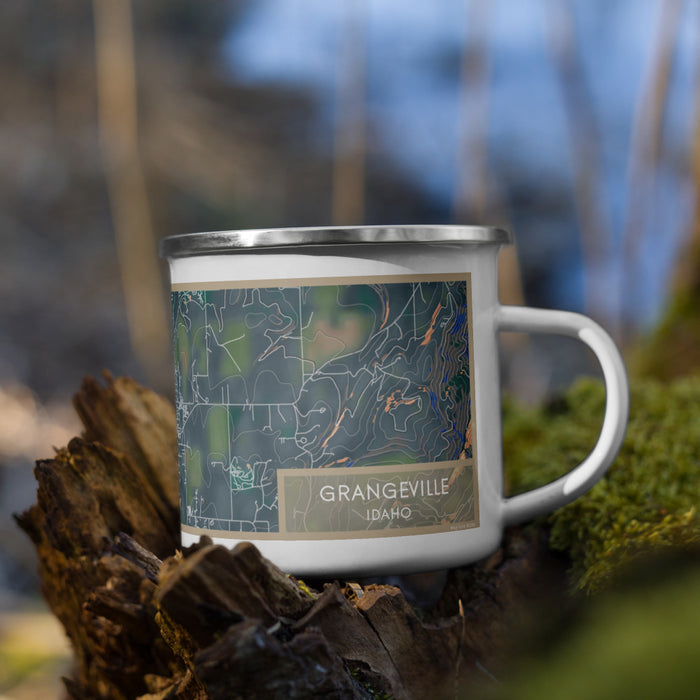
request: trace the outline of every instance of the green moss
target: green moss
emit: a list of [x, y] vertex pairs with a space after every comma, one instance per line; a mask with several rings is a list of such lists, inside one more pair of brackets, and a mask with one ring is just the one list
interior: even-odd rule
[[592, 698], [633, 698], [637, 700], [656, 700], [660, 698], [697, 698], [700, 685], [700, 665], [697, 661], [700, 647], [700, 607], [697, 603], [700, 592], [700, 572], [696, 566], [674, 567], [670, 561], [660, 561], [658, 565], [664, 567], [665, 580], [647, 580], [648, 572], [639, 571], [637, 581], [609, 591], [589, 603], [565, 634], [554, 640], [546, 652], [527, 653], [509, 668], [510, 675], [503, 682], [474, 695], [482, 700], [557, 698], [563, 700], [584, 700]]
[[[568, 552], [572, 560], [572, 586], [592, 593], [603, 588], [624, 567], [647, 551], [700, 544], [700, 521], [696, 507], [700, 498], [700, 376], [662, 384], [650, 380], [634, 383], [631, 390], [631, 414], [627, 434], [621, 451], [607, 475], [584, 496], [547, 517], [551, 530], [551, 547]], [[560, 476], [584, 458], [594, 446], [602, 421], [605, 397], [603, 386], [592, 380], [581, 380], [561, 399], [542, 408], [522, 410], [509, 401], [504, 404], [504, 452], [508, 496], [528, 490]]]

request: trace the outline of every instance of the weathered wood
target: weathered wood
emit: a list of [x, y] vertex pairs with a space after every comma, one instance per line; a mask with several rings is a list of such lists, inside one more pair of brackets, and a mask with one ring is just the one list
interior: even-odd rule
[[151, 601], [154, 584], [148, 581], [142, 568], [111, 552], [110, 545], [121, 530], [159, 558], [171, 555], [178, 545], [177, 502], [172, 500], [172, 482], [177, 488], [177, 473], [173, 471], [174, 413], [168, 402], [130, 380], [107, 377], [106, 387], [88, 378], [74, 400], [86, 428], [85, 437], [75, 438], [51, 459], [38, 461], [34, 472], [38, 481], [37, 503], [16, 519], [37, 547], [43, 594], [65, 629], [75, 652], [76, 678], [69, 688], [71, 696], [132, 698], [146, 692], [145, 674], [170, 674], [173, 653], [161, 639], [155, 619], [156, 609]]
[[298, 633], [287, 642], [280, 641], [257, 620], [247, 619], [229, 627], [222, 638], [197, 654], [194, 661], [197, 674], [204, 682], [213, 700], [229, 700], [237, 697], [266, 700], [321, 697], [340, 700], [365, 697], [370, 697], [369, 693], [362, 693], [347, 673], [342, 661], [319, 632], [311, 630]]
[[374, 689], [386, 692], [390, 691], [398, 697], [404, 697], [406, 690], [391, 658], [380, 638], [371, 628], [368, 621], [344, 595], [336, 584], [329, 584], [325, 589], [310, 612], [293, 626], [294, 631], [300, 630], [319, 629], [333, 645], [335, 650], [346, 662], [350, 668], [365, 675]]
[[106, 387], [88, 376], [72, 401], [85, 429], [84, 437], [87, 441], [100, 443], [120, 453], [123, 459], [132, 462], [136, 470], [142, 474], [155, 490], [158, 496], [158, 504], [169, 527], [168, 532], [175, 541], [179, 536], [179, 490], [177, 470], [177, 437], [174, 407], [165, 399], [157, 394], [142, 387], [131, 378], [125, 377], [114, 379], [109, 373], [105, 373]]
[[297, 618], [312, 606], [313, 598], [301, 590], [297, 584], [265, 560], [252, 544], [239, 544], [233, 552], [221, 546], [206, 544], [183, 558], [171, 558], [164, 566], [159, 577], [159, 584], [155, 597], [156, 604], [181, 626], [202, 646], [210, 643], [230, 625], [246, 618], [255, 619], [266, 625], [273, 625], [280, 617]]
[[281, 572], [251, 544], [240, 544], [233, 551], [206, 541], [180, 552], [177, 521], [177, 475], [174, 414], [168, 402], [130, 380], [106, 377], [106, 386], [87, 378], [74, 400], [86, 432], [50, 459], [37, 462], [38, 502], [16, 519], [37, 547], [44, 595], [66, 630], [75, 651], [75, 675], [65, 683], [70, 698], [123, 698], [204, 700], [208, 698], [371, 698], [383, 693], [398, 698], [452, 697], [503, 655], [510, 632], [510, 621], [523, 601], [537, 596], [532, 584], [550, 558], [542, 541], [514, 530], [500, 554], [483, 563], [451, 572], [440, 601], [429, 610], [416, 611], [397, 586], [319, 582], [320, 592]]

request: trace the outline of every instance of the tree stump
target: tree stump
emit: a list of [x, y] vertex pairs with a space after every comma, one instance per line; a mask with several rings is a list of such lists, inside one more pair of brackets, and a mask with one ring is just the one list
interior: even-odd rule
[[[37, 503], [15, 519], [37, 547], [43, 595], [66, 630], [75, 654], [74, 674], [64, 681], [69, 698], [149, 699], [312, 698], [437, 698], [458, 696], [473, 683], [486, 680], [506, 659], [516, 620], [541, 596], [543, 579], [561, 585], [564, 564], [549, 553], [542, 530], [509, 530], [501, 550], [485, 562], [449, 572], [442, 574], [394, 579], [399, 586], [363, 581], [299, 581], [276, 568], [251, 544], [244, 543], [231, 550], [206, 541], [180, 551], [175, 414], [171, 403], [128, 378], [115, 379], [106, 373], [104, 384], [87, 377], [73, 401], [86, 430], [50, 459], [37, 461], [35, 473], [38, 484]], [[426, 581], [442, 588], [438, 601], [419, 609], [409, 594]]]

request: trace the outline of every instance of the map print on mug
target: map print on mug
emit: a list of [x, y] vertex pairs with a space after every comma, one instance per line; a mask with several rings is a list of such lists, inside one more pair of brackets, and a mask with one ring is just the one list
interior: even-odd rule
[[172, 293], [182, 526], [191, 533], [251, 539], [378, 537], [459, 530], [478, 526], [478, 499], [472, 387], [473, 378], [470, 274], [397, 275], [371, 278], [284, 280], [175, 285]]

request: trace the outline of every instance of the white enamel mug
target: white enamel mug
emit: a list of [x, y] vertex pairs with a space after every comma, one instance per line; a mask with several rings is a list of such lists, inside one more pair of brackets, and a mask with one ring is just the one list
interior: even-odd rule
[[[249, 540], [283, 570], [298, 575], [355, 576], [426, 571], [457, 566], [481, 559], [498, 549], [504, 526], [524, 521], [570, 503], [597, 482], [609, 467], [623, 442], [630, 400], [626, 372], [617, 348], [603, 329], [587, 317], [569, 312], [500, 305], [497, 296], [497, 254], [512, 238], [501, 228], [456, 226], [399, 226], [228, 231], [171, 236], [162, 241], [161, 253], [169, 261], [172, 287], [182, 538], [185, 547], [205, 535], [228, 547]], [[602, 431], [591, 454], [562, 478], [514, 498], [504, 498], [498, 346], [499, 331], [552, 333], [576, 337], [594, 352], [603, 370], [607, 396]]]

